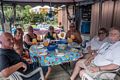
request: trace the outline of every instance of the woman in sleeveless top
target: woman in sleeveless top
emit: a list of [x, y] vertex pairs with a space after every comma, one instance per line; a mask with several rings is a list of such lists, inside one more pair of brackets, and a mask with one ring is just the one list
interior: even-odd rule
[[37, 40], [37, 35], [33, 33], [33, 29], [32, 26], [29, 26], [28, 29], [28, 34], [25, 35], [24, 40], [24, 47], [28, 49], [30, 48], [32, 44], [32, 40], [35, 39]]
[[52, 40], [58, 39], [58, 35], [54, 32], [54, 27], [52, 26], [49, 27], [49, 31], [45, 36], [45, 40], [46, 38]]
[[73, 23], [71, 23], [69, 27], [70, 27], [70, 31], [69, 29], [67, 33], [66, 32], [66, 37], [64, 38], [68, 39], [66, 38], [71, 38], [71, 35], [75, 35], [74, 36], [73, 42], [75, 42], [79, 44], [82, 43], [82, 39], [81, 36], [80, 31], [77, 30], [75, 24]]

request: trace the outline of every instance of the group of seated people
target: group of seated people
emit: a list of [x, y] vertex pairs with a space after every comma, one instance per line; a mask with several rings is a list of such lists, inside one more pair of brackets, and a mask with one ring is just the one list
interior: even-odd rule
[[[71, 23], [70, 25], [70, 29], [66, 34], [65, 38], [68, 39], [66, 38], [71, 38], [71, 35], [75, 35], [74, 36], [73, 42], [75, 42], [79, 44], [83, 41], [82, 40], [80, 32], [77, 30], [76, 31], [76, 27], [74, 23]], [[27, 33], [24, 37], [24, 45], [28, 50], [31, 46], [32, 44], [33, 46], [32, 40], [35, 39], [37, 40], [37, 36], [33, 31], [33, 29], [31, 25], [28, 29], [28, 35]], [[49, 28], [49, 32], [45, 35], [44, 39], [56, 40], [60, 39], [55, 31], [53, 26], [50, 26]], [[41, 41], [42, 41], [42, 40], [41, 39]]]
[[[85, 74], [87, 74], [93, 77], [95, 77], [95, 76], [103, 71], [117, 69], [120, 65], [120, 56], [119, 52], [120, 46], [119, 37], [120, 39], [120, 33], [119, 29], [115, 28], [111, 28], [109, 32], [104, 28], [100, 28], [98, 32], [98, 35], [96, 36], [88, 43], [87, 44], [86, 48], [88, 52], [89, 53], [84, 56], [84, 59], [79, 59], [76, 64], [72, 74], [70, 78], [70, 80], [75, 80], [75, 79], [79, 73], [81, 77]], [[18, 71], [24, 74], [26, 74], [30, 72], [39, 67], [42, 67], [45, 78], [47, 80], [49, 75], [51, 71], [51, 67], [49, 66], [41, 66], [37, 65], [34, 67], [33, 67], [35, 63], [32, 63], [29, 52], [29, 48], [33, 45], [32, 41], [33, 39], [37, 39], [37, 36], [33, 31], [32, 25], [28, 27], [28, 32], [24, 37], [24, 42], [23, 39], [23, 35], [24, 33], [21, 28], [17, 28], [13, 37], [11, 33], [5, 32], [1, 34], [0, 39], [1, 44], [0, 53], [0, 73], [3, 77], [7, 77], [9, 76], [16, 71]], [[73, 42], [75, 42], [79, 44], [82, 43], [82, 40], [80, 32], [77, 30], [75, 25], [73, 24], [75, 23], [71, 23], [70, 26], [70, 30], [66, 33], [66, 37], [64, 38], [71, 38], [71, 35], [74, 35]], [[59, 39], [58, 35], [55, 33], [53, 25], [49, 27], [49, 32], [45, 35], [45, 39], [47, 39], [54, 40]], [[39, 75], [35, 75], [34, 77], [33, 75], [33, 80], [37, 80], [38, 76]], [[32, 80], [32, 78], [30, 79]]]
[[[24, 33], [22, 29], [21, 28], [17, 28], [15, 32], [14, 33], [14, 38], [11, 33], [5, 32], [1, 34], [0, 39], [0, 45], [1, 43], [0, 52], [0, 75], [4, 76], [2, 77], [7, 77], [9, 76], [16, 71], [18, 71], [24, 74], [30, 73], [32, 71], [38, 67], [42, 67], [45, 78], [45, 80], [47, 80], [49, 75], [51, 71], [51, 67], [47, 66], [40, 66], [38, 65], [34, 66], [35, 63], [32, 63], [29, 52], [29, 48], [33, 45], [32, 41], [33, 39], [37, 39], [37, 35], [33, 32], [33, 28], [34, 27], [30, 26], [28, 28], [28, 32], [23, 38]], [[54, 32], [54, 27], [52, 26], [49, 27], [49, 32], [45, 35], [45, 39], [50, 39], [52, 40], [59, 39], [58, 35]], [[79, 35], [79, 38], [74, 38], [75, 41], [79, 43], [80, 43], [82, 39], [81, 38], [79, 34], [81, 33], [77, 33], [77, 31], [73, 28], [71, 29], [73, 30], [68, 31], [67, 35], [74, 34], [70, 32], [73, 31], [75, 31], [75, 35]], [[32, 79], [30, 80], [35, 79], [37, 80], [38, 76], [36, 74], [35, 77], [34, 75]], [[72, 25], [71, 27], [72, 27], [76, 27]], [[75, 39], [79, 39], [79, 41], [77, 40]], [[55, 35], [55, 36], [52, 35], [56, 34]], [[24, 42], [23, 40], [24, 37]], [[70, 37], [69, 35], [68, 37]]]

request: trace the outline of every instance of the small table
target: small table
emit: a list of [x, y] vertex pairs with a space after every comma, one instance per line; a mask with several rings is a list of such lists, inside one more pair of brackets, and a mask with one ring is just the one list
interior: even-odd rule
[[[42, 66], [48, 66], [61, 65], [62, 68], [66, 71], [67, 71], [68, 74], [68, 71], [66, 70], [65, 69], [62, 65], [64, 63], [66, 63], [78, 60], [82, 55], [81, 54], [78, 50], [78, 52], [73, 51], [72, 52], [70, 48], [68, 48], [62, 51], [63, 53], [64, 51], [64, 55], [58, 56], [55, 50], [53, 51], [49, 51], [45, 48], [47, 47], [39, 48], [39, 45], [33, 45], [33, 47], [32, 45], [30, 49], [29, 52], [30, 50], [30, 55], [32, 59], [33, 63], [35, 61], [34, 58], [35, 57], [39, 58], [38, 59], [38, 61], [41, 65]], [[41, 50], [47, 50], [47, 55], [42, 55], [38, 52], [41, 52]]]

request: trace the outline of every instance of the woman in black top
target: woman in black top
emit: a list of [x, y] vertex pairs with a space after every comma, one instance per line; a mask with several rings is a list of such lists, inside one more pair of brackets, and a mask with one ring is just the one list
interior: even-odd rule
[[31, 46], [32, 44], [33, 46], [32, 40], [35, 39], [37, 40], [37, 35], [33, 33], [33, 28], [34, 27], [30, 26], [28, 28], [28, 34], [25, 35], [24, 40], [24, 44], [25, 48], [29, 49]]
[[45, 39], [48, 39], [53, 40], [58, 39], [58, 35], [55, 33], [54, 28], [55, 27], [51, 26], [49, 28], [49, 32], [45, 35]]

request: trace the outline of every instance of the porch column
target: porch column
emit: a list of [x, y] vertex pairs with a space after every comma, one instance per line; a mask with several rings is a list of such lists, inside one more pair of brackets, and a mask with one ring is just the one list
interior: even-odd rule
[[3, 6], [3, 0], [1, 0], [1, 8], [2, 12], [1, 17], [1, 22], [3, 33], [5, 30], [4, 25], [5, 23], [5, 19]]

